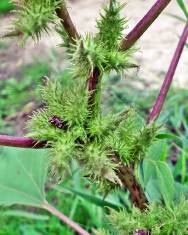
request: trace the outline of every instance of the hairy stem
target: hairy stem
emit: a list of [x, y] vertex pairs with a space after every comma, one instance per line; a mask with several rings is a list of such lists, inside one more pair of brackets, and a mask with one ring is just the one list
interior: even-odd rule
[[156, 119], [159, 115], [162, 109], [167, 95], [171, 84], [177, 67], [179, 61], [182, 54], [183, 49], [186, 43], [186, 41], [188, 37], [188, 22], [187, 22], [184, 29], [179, 41], [177, 48], [174, 55], [168, 71], [158, 96], [156, 101], [154, 105], [150, 114], [149, 113], [148, 123], [150, 123], [152, 121], [156, 120]]
[[73, 43], [75, 39], [79, 38], [79, 35], [74, 24], [73, 23], [68, 11], [66, 7], [65, 3], [62, 3], [60, 7], [56, 9], [56, 13], [57, 15], [61, 20], [61, 22], [63, 26], [70, 38]]
[[134, 174], [134, 171], [129, 167], [123, 164], [117, 154], [113, 153], [112, 156], [112, 161], [118, 165], [117, 170], [117, 174], [124, 188], [128, 190], [130, 193], [131, 201], [133, 202], [134, 206], [138, 208], [143, 211], [144, 210], [147, 208], [148, 201], [144, 192], [141, 186], [138, 182]]
[[171, 1], [172, 0], [157, 0], [156, 2], [148, 12], [133, 29], [122, 41], [121, 44], [121, 48], [122, 50], [126, 50], [132, 47], [135, 43], [145, 32], [151, 25], [161, 13], [167, 6]]
[[45, 202], [43, 206], [43, 208], [55, 216], [61, 221], [67, 225], [77, 233], [77, 234], [82, 235], [90, 235], [90, 234], [76, 223], [63, 214], [47, 202]]
[[33, 148], [37, 149], [38, 148], [42, 148], [46, 147], [47, 143], [46, 141], [38, 141], [31, 138], [23, 137], [17, 137], [5, 135], [0, 135], [0, 146], [18, 147], [21, 148]]

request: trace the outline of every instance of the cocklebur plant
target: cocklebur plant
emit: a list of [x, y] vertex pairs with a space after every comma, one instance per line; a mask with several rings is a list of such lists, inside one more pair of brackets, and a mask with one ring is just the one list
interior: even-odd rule
[[[105, 12], [97, 23], [99, 31], [96, 36], [87, 35], [75, 40], [74, 44], [66, 37], [64, 46], [68, 45], [69, 57], [72, 63], [72, 79], [75, 79], [74, 85], [62, 86], [59, 81], [54, 82], [49, 80], [46, 85], [41, 91], [43, 100], [47, 107], [35, 113], [29, 123], [29, 130], [31, 130], [29, 137], [35, 138], [40, 141], [44, 139], [51, 145], [52, 159], [52, 168], [55, 169], [53, 173], [63, 175], [63, 168], [67, 168], [73, 158], [81, 162], [87, 176], [95, 181], [105, 190], [106, 183], [115, 184], [119, 183], [115, 172], [117, 169], [116, 165], [111, 158], [110, 147], [120, 156], [122, 161], [128, 165], [135, 164], [143, 158], [147, 149], [155, 138], [157, 128], [154, 123], [150, 126], [144, 125], [144, 121], [139, 120], [137, 112], [133, 109], [127, 110], [126, 114], [122, 120], [118, 120], [118, 115], [109, 114], [108, 116], [103, 117], [100, 108], [100, 100], [101, 86], [100, 82], [95, 92], [95, 96], [93, 104], [88, 104], [90, 93], [87, 88], [87, 80], [91, 71], [95, 68], [99, 68], [101, 81], [103, 73], [109, 73], [112, 69], [120, 73], [131, 65], [131, 59], [132, 49], [125, 52], [119, 51], [119, 46], [125, 22], [123, 18], [121, 18], [120, 13], [122, 6], [115, 1], [111, 1], [109, 6], [105, 7]], [[63, 125], [58, 126], [53, 123], [53, 119], [57, 119], [58, 123]], [[111, 26], [111, 33], [115, 36], [111, 37], [107, 31]], [[60, 34], [63, 31], [57, 30]], [[56, 170], [61, 168], [60, 172]], [[64, 33], [60, 35], [64, 37]], [[90, 111], [94, 108], [94, 112]]]
[[[140, 163], [145, 159], [148, 149], [157, 138], [159, 128], [155, 121], [161, 111], [177, 65], [188, 35], [188, 23], [185, 27], [172, 62], [153, 109], [146, 122], [139, 115], [139, 111], [132, 107], [128, 107], [122, 113], [103, 115], [100, 107], [101, 101], [102, 83], [103, 75], [114, 71], [120, 74], [136, 66], [132, 56], [135, 51], [133, 45], [142, 35], [162, 11], [170, 2], [170, 0], [158, 0], [146, 15], [129, 34], [123, 37], [123, 29], [127, 27], [127, 21], [120, 14], [123, 7], [117, 0], [110, 0], [97, 23], [98, 32], [94, 35], [90, 34], [83, 36], [78, 33], [67, 10], [65, 1], [47, 0], [37, 1], [18, 0], [13, 1], [17, 7], [17, 18], [12, 22], [16, 30], [4, 36], [19, 36], [24, 44], [29, 36], [36, 40], [40, 39], [42, 32], [50, 30], [53, 26], [63, 39], [61, 46], [65, 47], [70, 62], [71, 72], [70, 84], [65, 84], [49, 78], [41, 89], [42, 98], [45, 104], [44, 108], [35, 112], [28, 123], [28, 138], [20, 138], [5, 136], [0, 136], [0, 144], [9, 146], [43, 148], [48, 147], [50, 152], [50, 160], [49, 167], [51, 172], [63, 179], [63, 175], [69, 167], [72, 160], [76, 160], [84, 170], [85, 176], [97, 184], [100, 190], [106, 193], [111, 189], [121, 187], [129, 191], [131, 200], [134, 205], [132, 212], [122, 211], [116, 213], [112, 211], [111, 220], [113, 224], [113, 228], [106, 232], [102, 230], [101, 234], [125, 233], [136, 234], [150, 233], [155, 234], [172, 234], [177, 232], [172, 225], [160, 227], [159, 225], [162, 214], [178, 223], [182, 217], [184, 222], [187, 219], [184, 212], [173, 208], [173, 202], [166, 200], [172, 196], [163, 195], [162, 201], [166, 204], [150, 205], [146, 194], [141, 186], [135, 173]], [[88, 235], [88, 233], [48, 204], [42, 196], [42, 207], [58, 217], [80, 234]], [[165, 189], [164, 175], [157, 167], [161, 181], [160, 187]], [[177, 208], [187, 209], [187, 201], [182, 200]], [[179, 227], [179, 234], [184, 234], [187, 223], [185, 226]], [[178, 217], [173, 217], [171, 213], [174, 209]], [[167, 169], [162, 165], [163, 172]], [[153, 221], [148, 226], [147, 221]], [[125, 215], [126, 220], [122, 219]], [[127, 218], [131, 219], [128, 223]]]

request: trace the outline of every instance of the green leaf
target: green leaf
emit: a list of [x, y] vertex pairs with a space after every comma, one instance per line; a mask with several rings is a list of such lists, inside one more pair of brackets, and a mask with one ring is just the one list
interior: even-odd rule
[[24, 224], [20, 226], [21, 234], [26, 235], [42, 235], [42, 232], [37, 231], [34, 227], [32, 227], [26, 224]]
[[156, 165], [156, 173], [157, 181], [160, 191], [161, 194], [164, 201], [166, 205], [167, 206], [171, 206], [173, 201], [174, 195], [174, 180], [172, 174], [168, 165], [164, 162], [158, 161]]
[[43, 202], [44, 202], [45, 198], [45, 194], [44, 187], [46, 179], [47, 174], [48, 158], [45, 150], [33, 150], [25, 149], [7, 148], [3, 148], [0, 154], [0, 205], [11, 206], [9, 205], [18, 204], [40, 207]]
[[155, 163], [156, 162], [152, 161], [146, 159], [143, 161], [144, 177], [144, 185], [148, 185], [147, 184], [151, 178], [153, 173], [155, 173]]
[[158, 186], [158, 183], [156, 179], [150, 179], [146, 186], [146, 193], [149, 200], [149, 202], [156, 202], [160, 203], [161, 199], [161, 195], [160, 190]]
[[72, 188], [66, 187], [68, 186], [63, 186], [63, 188], [62, 188], [58, 186], [56, 186], [55, 189], [61, 192], [65, 190], [66, 190], [80, 197], [89, 202], [91, 202], [91, 203], [101, 207], [107, 207], [112, 208], [116, 210], [118, 210], [123, 206], [119, 203], [120, 204], [116, 203], [116, 204], [109, 201], [103, 199], [97, 196], [94, 196], [81, 191], [82, 190], [76, 190]]
[[[163, 133], [159, 134], [155, 137], [161, 140], [166, 139], [172, 141], [174, 141], [177, 145], [178, 146], [181, 148], [183, 147], [183, 143], [181, 142], [183, 142], [182, 138], [174, 134], [168, 133]], [[174, 124], [173, 126], [175, 126]]]
[[181, 184], [178, 182], [176, 182], [174, 183], [175, 191], [174, 199], [180, 201], [182, 197], [182, 195], [186, 198], [184, 199], [188, 199], [188, 186], [186, 185]]
[[172, 17], [184, 23], [186, 23], [186, 20], [183, 18], [174, 14], [168, 13], [167, 14], [167, 15]]
[[0, 3], [0, 12], [7, 12], [13, 9], [13, 5], [9, 2], [11, 1], [5, 0], [1, 0]]
[[158, 160], [154, 160], [150, 158], [147, 158], [143, 160], [142, 167], [143, 176], [142, 177], [139, 175], [144, 183], [144, 187], [150, 201], [157, 201], [158, 203], [162, 198], [167, 206], [171, 206], [174, 198], [174, 179], [168, 164], [163, 161]]
[[187, 19], [188, 19], [188, 10], [183, 0], [177, 0], [178, 4], [182, 10]]
[[148, 154], [147, 153], [148, 158], [155, 161], [163, 159], [166, 159], [168, 150], [168, 146], [165, 140], [162, 140], [158, 141], [154, 143], [153, 144], [149, 149]]
[[157, 135], [156, 138], [161, 139], [174, 139], [178, 138], [178, 139], [180, 138], [176, 135], [171, 133], [161, 133]]
[[42, 215], [29, 212], [18, 210], [8, 210], [4, 212], [3, 211], [2, 216], [15, 217], [23, 217], [29, 219], [36, 220], [40, 220], [44, 221], [49, 220], [49, 216], [45, 215]]

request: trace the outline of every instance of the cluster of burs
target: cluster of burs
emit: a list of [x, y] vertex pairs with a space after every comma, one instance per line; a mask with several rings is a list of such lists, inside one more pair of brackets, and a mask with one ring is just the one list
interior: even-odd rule
[[[42, 140], [47, 140], [49, 145], [51, 145], [51, 169], [58, 174], [62, 175], [64, 171], [69, 165], [72, 159], [77, 160], [84, 169], [85, 174], [90, 178], [103, 187], [110, 184], [115, 185], [120, 183], [116, 175], [116, 164], [113, 160], [113, 153], [117, 154], [125, 164], [129, 164], [136, 163], [143, 158], [146, 150], [155, 137], [157, 128], [154, 125], [146, 126], [137, 113], [133, 108], [128, 108], [120, 114], [110, 114], [103, 116], [100, 109], [100, 105], [101, 89], [101, 81], [104, 74], [108, 74], [112, 71], [122, 74], [124, 70], [129, 69], [134, 63], [131, 57], [135, 50], [131, 49], [124, 51], [120, 51], [120, 43], [122, 36], [122, 31], [126, 27], [127, 21], [119, 15], [123, 6], [116, 1], [110, 1], [110, 4], [105, 7], [97, 23], [98, 32], [94, 35], [88, 34], [72, 41], [60, 23], [56, 14], [56, 10], [63, 1], [51, 0], [17, 0], [13, 3], [17, 5], [17, 17], [13, 22], [16, 29], [22, 32], [22, 41], [25, 42], [27, 38], [31, 36], [35, 41], [39, 39], [43, 31], [49, 31], [52, 26], [48, 25], [54, 25], [55, 30], [60, 34], [63, 40], [62, 46], [66, 48], [67, 54], [71, 64], [71, 77], [68, 83], [52, 80], [47, 80], [45, 85], [41, 90], [43, 100], [45, 104], [45, 108], [34, 113], [28, 125], [30, 132], [29, 136]], [[91, 95], [87, 85], [90, 74], [96, 67], [99, 71], [98, 84], [95, 94], [93, 104], [88, 102]]]
[[[97, 24], [98, 33], [95, 35], [88, 34], [71, 41], [66, 32], [59, 22], [55, 11], [60, 3], [60, 1], [50, 0], [33, 0], [29, 1], [25, 0], [20, 1], [14, 1], [18, 6], [17, 17], [14, 21], [15, 27], [22, 32], [22, 40], [26, 40], [30, 36], [35, 39], [39, 39], [42, 32], [50, 30], [49, 24], [55, 25], [56, 31], [62, 36], [63, 40], [62, 46], [66, 48], [68, 58], [71, 62], [71, 76], [70, 81], [66, 83], [55, 80], [47, 80], [45, 85], [41, 90], [43, 100], [45, 104], [45, 108], [34, 113], [28, 125], [30, 132], [29, 136], [33, 137], [39, 140], [47, 140], [49, 145], [51, 145], [51, 168], [53, 172], [62, 175], [69, 165], [72, 159], [77, 160], [84, 169], [85, 175], [99, 184], [100, 188], [115, 185], [120, 183], [116, 175], [116, 169], [117, 163], [113, 161], [113, 153], [117, 154], [125, 164], [135, 164], [143, 158], [148, 147], [154, 139], [157, 129], [154, 125], [146, 126], [135, 110], [134, 108], [128, 108], [120, 114], [110, 114], [103, 116], [100, 109], [100, 105], [95, 105], [101, 102], [101, 81], [104, 74], [108, 75], [113, 70], [121, 75], [124, 70], [131, 68], [134, 62], [131, 57], [135, 50], [131, 49], [124, 52], [120, 50], [120, 43], [122, 36], [122, 31], [126, 27], [127, 21], [119, 15], [123, 6], [116, 1], [112, 1], [103, 10]], [[87, 83], [90, 73], [97, 67], [100, 73], [97, 89], [95, 91], [95, 98], [92, 105], [88, 102], [90, 94]]]

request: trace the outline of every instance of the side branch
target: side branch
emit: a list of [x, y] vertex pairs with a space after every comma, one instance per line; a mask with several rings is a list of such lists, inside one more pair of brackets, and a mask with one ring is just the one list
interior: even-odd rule
[[122, 50], [126, 50], [132, 47], [136, 41], [140, 38], [151, 25], [161, 13], [167, 6], [171, 1], [172, 0], [157, 0], [156, 2], [148, 12], [135, 27], [122, 41], [121, 44], [121, 48]]
[[73, 23], [68, 11], [66, 7], [65, 3], [62, 3], [60, 7], [56, 9], [56, 13], [57, 15], [61, 20], [61, 22], [64, 28], [72, 41], [74, 41], [74, 39], [79, 38], [79, 35], [74, 24]]
[[161, 88], [160, 92], [156, 101], [154, 105], [150, 114], [149, 113], [148, 123], [150, 123], [152, 121], [156, 120], [156, 119], [159, 115], [162, 109], [167, 95], [171, 84], [177, 67], [179, 61], [184, 47], [188, 37], [188, 22], [187, 22], [184, 29], [179, 41], [177, 48], [174, 55], [168, 71], [164, 81]]
[[36, 149], [43, 148], [47, 147], [47, 142], [45, 141], [40, 141], [40, 142], [31, 138], [21, 137], [17, 137], [5, 135], [0, 135], [0, 146], [18, 147], [21, 148], [32, 148]]
[[49, 212], [53, 215], [57, 217], [61, 221], [65, 224], [67, 225], [74, 230], [77, 234], [82, 235], [91, 235], [79, 225], [63, 214], [55, 208], [46, 202], [45, 204], [44, 202], [43, 208]]

